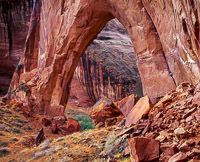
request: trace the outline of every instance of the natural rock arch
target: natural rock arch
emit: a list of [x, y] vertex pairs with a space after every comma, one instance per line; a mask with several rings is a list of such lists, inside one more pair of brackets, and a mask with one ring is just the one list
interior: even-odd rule
[[[66, 0], [51, 0], [53, 1], [38, 0], [32, 19], [32, 23], [26, 44], [25, 52], [22, 60], [14, 75], [8, 94], [12, 98], [27, 104], [35, 112], [41, 114], [48, 113], [53, 105], [66, 105], [70, 88], [71, 81], [74, 71], [79, 60], [84, 51], [90, 43], [102, 29], [107, 22], [115, 17], [123, 24], [130, 36], [137, 56], [138, 67], [143, 85], [144, 94], [148, 94], [154, 103], [157, 98], [163, 95], [167, 92], [174, 89], [176, 84], [182, 81], [188, 80], [195, 84], [198, 79], [199, 69], [192, 74], [195, 74], [191, 80], [189, 75], [191, 67], [186, 71], [188, 75], [183, 78], [176, 75], [175, 69], [177, 69], [179, 74], [184, 74], [184, 70], [188, 69], [181, 64], [185, 64], [183, 59], [182, 63], [174, 56], [174, 60], [170, 58], [166, 61], [164, 53], [178, 53], [180, 58], [189, 55], [190, 52], [181, 51], [178, 45], [185, 37], [179, 38], [179, 42], [174, 43], [174, 40], [171, 41], [165, 38], [167, 31], [164, 35], [161, 31], [161, 27], [166, 25], [165, 30], [169, 30], [169, 37], [172, 38], [176, 34], [176, 30], [182, 30], [181, 27], [176, 29], [170, 27], [173, 25], [167, 25], [166, 20], [162, 20], [159, 14], [155, 15], [155, 9], [160, 10], [160, 14], [167, 18], [170, 16], [168, 12], [173, 10], [180, 2], [173, 2], [172, 6], [170, 1], [151, 2], [146, 0], [119, 0]], [[193, 53], [193, 59], [197, 60], [198, 51]], [[166, 8], [166, 2], [170, 4]], [[173, 15], [177, 14], [174, 10]], [[179, 62], [180, 66], [176, 66]], [[182, 43], [183, 46], [188, 46]], [[186, 30], [193, 30], [189, 28]]]

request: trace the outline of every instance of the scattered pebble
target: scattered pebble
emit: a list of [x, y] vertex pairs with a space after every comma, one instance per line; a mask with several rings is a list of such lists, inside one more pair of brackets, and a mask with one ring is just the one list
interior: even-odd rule
[[17, 133], [21, 133], [21, 131], [17, 128], [13, 128], [13, 132]]
[[14, 141], [18, 141], [18, 139], [19, 138], [15, 137], [11, 140]]
[[5, 125], [4, 124], [0, 124], [0, 130], [4, 130], [5, 129]]
[[66, 138], [62, 137], [59, 137], [58, 140], [57, 138], [55, 142], [59, 142], [64, 140]]

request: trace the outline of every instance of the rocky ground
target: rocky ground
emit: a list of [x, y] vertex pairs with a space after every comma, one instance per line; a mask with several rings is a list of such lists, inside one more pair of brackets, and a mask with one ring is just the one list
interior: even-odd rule
[[113, 131], [113, 128], [103, 128], [99, 130], [93, 130], [81, 133], [75, 133], [72, 135], [67, 136], [58, 138], [56, 139], [47, 139], [40, 145], [36, 147], [22, 149], [21, 151], [16, 154], [14, 154], [11, 156], [3, 157], [2, 160], [11, 161], [47, 161], [52, 162], [56, 161], [59, 162], [72, 161], [76, 162], [93, 161], [102, 161], [97, 159], [99, 159], [99, 154], [103, 149], [103, 147], [106, 141], [107, 136]]
[[20, 109], [20, 106], [15, 103], [17, 102], [2, 102], [2, 100], [0, 100], [0, 151], [0, 156], [1, 158], [7, 155], [11, 155], [16, 154], [21, 150], [25, 148], [31, 147], [34, 145], [36, 134], [38, 130], [35, 125], [31, 120], [31, 119], [25, 117]]
[[[153, 106], [146, 95], [138, 101], [137, 96], [132, 95], [117, 103], [105, 98], [101, 100], [90, 109], [89, 113], [96, 125], [95, 129], [74, 133], [75, 134], [60, 137], [56, 136], [47, 136], [40, 145], [36, 146], [35, 144], [37, 133], [40, 127], [28, 118], [24, 117], [22, 106], [14, 102], [3, 102], [1, 99], [0, 106], [1, 115], [0, 126], [0, 161], [53, 161], [59, 162], [68, 161], [81, 161], [102, 162], [106, 161], [113, 162], [137, 161], [136, 162], [152, 161], [156, 162], [160, 161], [165, 162], [196, 162], [200, 161], [200, 126], [199, 87], [195, 88], [187, 83], [183, 83], [174, 90], [163, 97]], [[83, 111], [66, 109], [66, 114], [71, 116], [86, 115]], [[99, 120], [99, 116], [105, 120]], [[121, 122], [116, 119], [122, 119]], [[114, 113], [114, 117], [110, 114]]]

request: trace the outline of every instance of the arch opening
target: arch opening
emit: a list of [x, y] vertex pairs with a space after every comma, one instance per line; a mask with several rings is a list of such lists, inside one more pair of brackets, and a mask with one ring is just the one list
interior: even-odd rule
[[136, 55], [133, 48], [131, 40], [126, 30], [122, 24], [116, 19], [113, 19], [109, 21], [98, 35], [87, 48], [80, 59], [73, 76], [71, 84], [71, 89], [68, 102], [68, 105], [73, 106], [77, 106], [84, 107], [93, 106], [93, 104], [103, 97], [106, 97], [114, 101], [118, 101], [132, 94], [138, 95], [139, 97], [143, 96], [141, 79], [139, 73], [137, 66], [137, 62]]

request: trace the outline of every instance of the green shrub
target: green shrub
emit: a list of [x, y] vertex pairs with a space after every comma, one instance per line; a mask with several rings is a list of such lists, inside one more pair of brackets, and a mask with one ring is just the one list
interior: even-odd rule
[[86, 131], [90, 129], [94, 129], [95, 127], [93, 123], [91, 118], [87, 115], [78, 115], [74, 117], [70, 116], [67, 116], [67, 119], [69, 117], [73, 118], [78, 121], [81, 127], [82, 131]]

